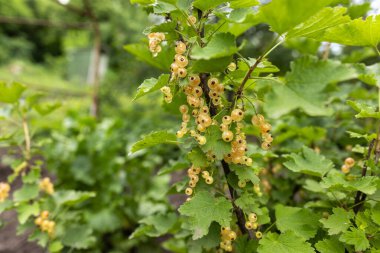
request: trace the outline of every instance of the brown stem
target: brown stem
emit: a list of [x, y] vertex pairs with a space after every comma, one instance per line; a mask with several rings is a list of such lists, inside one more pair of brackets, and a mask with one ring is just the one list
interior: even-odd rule
[[244, 87], [246, 83], [249, 79], [254, 70], [257, 68], [258, 64], [262, 61], [263, 57], [261, 56], [257, 58], [254, 64], [250, 67], [245, 76], [237, 92], [236, 93], [236, 99], [238, 99], [242, 97], [242, 92], [243, 94]]
[[[246, 221], [243, 211], [235, 204], [235, 200], [238, 195], [231, 185], [229, 184], [227, 179], [230, 173], [231, 173], [229, 165], [223, 160], [221, 160], [225, 178], [226, 179], [233, 208], [235, 214], [237, 219], [237, 224], [241, 232], [248, 235], [250, 239], [254, 239], [252, 232], [246, 229], [245, 225]], [[207, 84], [207, 80], [210, 74], [207, 73], [200, 73], [201, 85], [202, 89], [205, 96], [206, 102], [209, 106], [210, 110], [210, 116], [213, 117], [218, 113], [217, 108], [213, 104], [209, 96], [209, 88]], [[202, 26], [199, 32], [201, 38], [204, 38], [204, 26]], [[199, 21], [202, 16], [202, 11], [198, 10], [198, 15]], [[204, 46], [203, 42], [200, 46]]]
[[[354, 207], [353, 209], [355, 214], [359, 212], [364, 203], [365, 197], [366, 199], [366, 194], [361, 192], [362, 191], [358, 191], [356, 194], [354, 205]], [[375, 143], [375, 139], [372, 139], [370, 143], [368, 149], [362, 169], [362, 173], [361, 174], [363, 178], [366, 175], [367, 171], [367, 162], [370, 158]]]

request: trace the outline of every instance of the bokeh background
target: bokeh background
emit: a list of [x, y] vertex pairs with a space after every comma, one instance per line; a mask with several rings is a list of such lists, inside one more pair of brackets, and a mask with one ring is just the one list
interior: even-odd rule
[[[147, 10], [123, 0], [0, 0], [0, 79], [9, 82], [16, 81], [25, 84], [30, 92], [44, 92], [48, 100], [62, 102], [61, 107], [42, 121], [36, 114], [31, 120], [32, 134], [40, 142], [35, 144], [41, 149], [45, 163], [45, 174], [52, 176], [57, 188], [93, 191], [98, 194], [78, 208], [77, 214], [84, 230], [83, 245], [72, 252], [161, 252], [166, 248], [174, 247], [169, 241], [161, 245], [159, 240], [142, 237], [126, 240], [138, 226], [138, 221], [158, 211], [174, 210], [184, 198], [175, 195], [169, 199], [164, 194], [170, 190], [170, 182], [177, 179], [164, 173], [154, 176], [174, 160], [178, 160], [179, 152], [175, 147], [162, 146], [128, 155], [129, 147], [145, 133], [160, 129], [177, 129], [179, 120], [161, 108], [162, 98], [157, 92], [133, 102], [137, 87], [147, 78], [156, 77], [164, 70], [152, 58], [148, 51], [146, 38], [143, 32], [146, 27], [161, 21], [159, 17], [148, 14]], [[27, 242], [25, 235], [16, 236], [16, 213], [8, 212], [2, 216], [4, 221], [0, 230], [0, 252], [29, 252], [45, 252], [38, 245]], [[297, 39], [289, 42], [271, 55], [270, 60], [284, 72], [289, 69], [288, 63], [303, 54], [320, 54], [327, 46], [314, 41]], [[273, 35], [264, 25], [247, 30], [238, 40], [247, 44], [242, 54], [252, 57], [258, 56]], [[380, 13], [380, 0], [347, 1], [351, 17], [360, 17], [367, 13]], [[10, 172], [7, 162], [6, 150], [0, 149], [1, 159], [0, 178], [5, 179]], [[339, 58], [343, 50], [356, 50], [348, 47], [344, 48], [333, 44], [330, 48], [331, 57]], [[370, 59], [374, 54], [373, 50], [362, 49], [356, 56]], [[139, 54], [138, 60], [134, 54], [146, 45], [146, 54]]]

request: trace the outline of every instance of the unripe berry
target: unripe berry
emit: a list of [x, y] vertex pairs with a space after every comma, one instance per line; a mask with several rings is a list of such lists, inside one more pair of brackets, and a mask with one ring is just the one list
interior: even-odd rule
[[240, 188], [244, 188], [246, 185], [246, 181], [244, 180], [240, 180], [238, 181], [238, 185]]
[[236, 64], [233, 62], [232, 62], [228, 65], [227, 69], [232, 72], [236, 70]]
[[205, 178], [209, 177], [210, 175], [208, 171], [203, 171], [202, 173], [202, 177]]
[[182, 54], [186, 52], [186, 44], [180, 41], [178, 41], [176, 46], [175, 48], [175, 52], [178, 54]]
[[237, 235], [236, 234], [234, 231], [230, 231], [228, 235], [229, 240], [233, 241], [236, 240]]
[[186, 188], [185, 193], [185, 194], [189, 196], [192, 195], [193, 191], [193, 189], [191, 188]]
[[206, 178], [205, 179], [206, 184], [212, 184], [214, 180], [213, 181], [213, 177], [210, 176]]
[[189, 26], [194, 25], [195, 25], [195, 24], [197, 20], [198, 19], [194, 16], [192, 15], [188, 17], [187, 23]]
[[240, 109], [234, 109], [231, 113], [231, 117], [233, 121], [237, 121], [237, 122], [242, 120], [244, 117], [244, 112]]
[[177, 139], [178, 138], [182, 138], [184, 135], [185, 134], [184, 131], [180, 131], [182, 130], [176, 132]]
[[250, 213], [248, 217], [249, 221], [254, 222], [258, 221], [257, 220], [257, 215], [254, 213]]
[[233, 140], [233, 135], [232, 131], [224, 131], [222, 134], [222, 139], [227, 142], [229, 142]]
[[253, 229], [253, 222], [249, 221], [246, 221], [245, 225], [246, 229], [251, 230]]
[[216, 89], [217, 85], [219, 84], [219, 80], [216, 78], [211, 78], [210, 80], [209, 78], [207, 85], [208, 83], [208, 87], [212, 90]]
[[207, 141], [205, 136], [200, 136], [198, 140], [199, 145], [205, 145]]

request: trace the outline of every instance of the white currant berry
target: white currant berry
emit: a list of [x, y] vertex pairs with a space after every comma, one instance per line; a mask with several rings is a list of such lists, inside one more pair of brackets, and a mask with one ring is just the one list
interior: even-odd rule
[[233, 139], [233, 135], [232, 131], [231, 131], [227, 130], [229, 131], [224, 131], [222, 134], [222, 139], [227, 142], [231, 142]]
[[187, 189], [186, 187], [185, 194], [189, 196], [192, 195], [193, 191], [193, 189], [188, 187]]

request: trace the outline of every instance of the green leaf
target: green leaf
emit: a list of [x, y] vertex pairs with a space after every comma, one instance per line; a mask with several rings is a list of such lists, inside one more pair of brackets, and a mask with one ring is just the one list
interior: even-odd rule
[[51, 242], [49, 245], [49, 252], [53, 253], [57, 252], [61, 252], [61, 251], [63, 248], [63, 246], [61, 242], [56, 240], [56, 241]]
[[364, 66], [362, 71], [361, 71], [359, 76], [358, 78], [363, 82], [371, 85], [375, 85], [379, 87], [380, 87], [380, 64], [378, 63], [368, 66]]
[[227, 67], [230, 62], [231, 64], [232, 58], [233, 60], [232, 56], [227, 56], [229, 57], [215, 58], [217, 59], [207, 60], [198, 60], [194, 61], [194, 63], [191, 67], [191, 71], [196, 72], [202, 73], [203, 72], [211, 72], [209, 73], [216, 72], [223, 72]]
[[260, 225], [266, 224], [270, 222], [269, 212], [267, 208], [268, 207], [261, 207], [256, 194], [250, 194], [247, 192], [243, 192], [237, 200], [236, 198], [235, 204], [239, 207], [246, 213], [252, 213], [252, 212], [256, 213], [258, 217], [258, 221]]
[[129, 44], [125, 46], [124, 47], [125, 50], [136, 57], [139, 60], [159, 69], [164, 71], [168, 71], [172, 62], [172, 60], [174, 57], [175, 52], [173, 51], [171, 47], [167, 47], [163, 46], [161, 51], [158, 55], [157, 57], [153, 57], [151, 52], [149, 51], [148, 42], [146, 42], [146, 45], [142, 44]]
[[135, 100], [145, 95], [160, 89], [160, 88], [164, 86], [168, 83], [170, 76], [169, 74], [162, 74], [158, 79], [154, 78], [146, 79], [138, 88], [137, 93], [133, 100]]
[[77, 249], [86, 249], [88, 248], [96, 242], [96, 238], [93, 236], [93, 232], [92, 229], [84, 225], [72, 224], [71, 224], [65, 229], [65, 233], [63, 233], [62, 237], [62, 241], [63, 245]]
[[69, 206], [73, 206], [86, 200], [90, 198], [92, 198], [96, 196], [95, 192], [78, 191], [72, 190], [62, 190], [60, 191], [56, 191], [54, 195], [53, 196], [55, 202], [57, 206], [62, 206], [64, 205]]
[[174, 163], [172, 163], [168, 166], [162, 168], [158, 171], [157, 175], [163, 175], [171, 173], [175, 171], [182, 170], [190, 167], [189, 163], [187, 162], [182, 162], [178, 161]]
[[207, 60], [221, 58], [231, 56], [235, 54], [238, 50], [237, 46], [236, 48], [235, 36], [230, 33], [219, 33], [214, 35], [209, 42], [205, 47], [195, 46], [192, 50], [191, 54], [191, 58], [197, 60]]
[[40, 115], [44, 116], [49, 114], [54, 111], [60, 107], [61, 107], [62, 103], [60, 102], [37, 102], [33, 107]]
[[375, 16], [369, 16], [364, 20], [361, 18], [353, 20], [347, 23], [336, 26], [326, 30], [323, 36], [318, 35], [311, 37], [321, 41], [325, 41], [337, 43], [345, 45], [356, 46], [370, 46], [377, 47], [380, 41], [380, 14]]
[[229, 226], [231, 219], [231, 213], [232, 205], [226, 198], [222, 197], [215, 198], [210, 192], [205, 191], [197, 192], [191, 200], [183, 204], [179, 209], [179, 211], [182, 215], [189, 216], [191, 220], [194, 240], [201, 238], [207, 234], [208, 234], [209, 227], [213, 221], [218, 222], [222, 226]]
[[178, 144], [177, 138], [175, 134], [169, 133], [166, 131], [156, 131], [144, 136], [143, 138], [132, 145], [131, 149], [131, 153], [133, 153], [142, 149], [143, 149], [154, 146], [158, 144]]
[[254, 168], [240, 165], [232, 165], [231, 164], [230, 169], [235, 172], [239, 179], [240, 180], [253, 182], [251, 183], [256, 184], [260, 182], [260, 180], [256, 174]]
[[33, 199], [37, 197], [39, 193], [39, 188], [37, 184], [24, 184], [21, 189], [18, 190], [14, 192], [13, 199], [16, 202], [20, 202], [27, 201]]
[[293, 153], [288, 156], [292, 159], [283, 164], [290, 170], [294, 172], [301, 173], [321, 177], [323, 176], [330, 170], [334, 167], [333, 162], [327, 159], [323, 156], [318, 154], [311, 149], [303, 145], [302, 154], [300, 155]]
[[218, 126], [211, 125], [207, 130], [205, 134], [206, 140], [207, 140], [206, 144], [201, 147], [203, 151], [207, 152], [208, 151], [212, 151], [213, 155], [214, 153], [216, 157], [219, 160], [223, 159], [224, 155], [229, 154], [227, 153], [231, 152], [231, 148], [230, 144], [225, 142], [222, 138], [222, 134]]
[[294, 28], [287, 33], [287, 38], [298, 37], [314, 37], [321, 36], [325, 33], [326, 29], [345, 23], [349, 22], [351, 20], [349, 16], [343, 15], [346, 13], [347, 9], [343, 7], [336, 7], [332, 8], [328, 7], [323, 9], [300, 25]]
[[270, 25], [272, 30], [280, 34], [282, 34], [288, 31], [298, 25], [302, 23], [315, 14], [324, 7], [330, 4], [331, 0], [308, 1], [290, 0], [272, 0], [270, 3], [263, 6], [259, 10], [262, 17], [263, 21]]
[[345, 252], [345, 248], [343, 244], [336, 239], [334, 238], [328, 238], [330, 239], [325, 239], [315, 244], [316, 249], [321, 253], [343, 253]]
[[11, 200], [9, 199], [7, 199], [2, 202], [0, 202], [0, 214], [5, 211], [11, 208], [12, 206], [13, 208], [13, 204]]
[[325, 218], [319, 221], [323, 224], [324, 228], [328, 229], [328, 233], [329, 235], [333, 235], [338, 234], [345, 231], [352, 225], [350, 219], [354, 218], [354, 214], [352, 210], [348, 211], [347, 211], [342, 208], [334, 208], [333, 210], [333, 214], [330, 215], [327, 219]]
[[348, 99], [347, 104], [350, 105], [355, 111], [360, 112], [354, 116], [357, 118], [380, 118], [380, 112], [378, 112], [376, 107], [367, 105], [365, 104], [354, 101], [349, 100]]
[[343, 233], [339, 240], [355, 247], [355, 251], [363, 251], [367, 249], [370, 245], [368, 240], [364, 231], [354, 227], [351, 227], [351, 231], [347, 231]]
[[307, 240], [315, 236], [319, 227], [318, 216], [311, 211], [307, 209], [278, 205], [275, 207], [276, 221], [276, 226], [281, 232], [292, 231], [297, 235]]
[[202, 249], [210, 250], [218, 246], [220, 242], [220, 226], [215, 222], [213, 222], [210, 227], [209, 229], [209, 233], [205, 236], [199, 239], [195, 240], [189, 240], [189, 249], [188, 253], [202, 253], [203, 251]]
[[373, 221], [379, 225], [380, 225], [380, 203], [377, 203], [371, 210], [371, 217]]
[[230, 7], [234, 9], [245, 8], [251, 7], [254, 6], [258, 5], [261, 3], [257, 0], [231, 0], [230, 3]]
[[291, 71], [285, 75], [286, 85], [282, 85], [281, 83], [272, 81], [271, 85], [272, 89], [265, 97], [266, 106], [264, 108], [268, 115], [272, 117], [277, 118], [297, 108], [301, 109], [309, 115], [316, 116], [331, 115], [331, 110], [325, 107], [325, 103], [327, 96], [324, 91], [328, 84], [352, 79], [357, 77], [357, 71], [350, 65], [331, 60], [319, 60], [314, 57], [301, 57], [291, 64]]
[[138, 4], [147, 5], [152, 4], [156, 1], [152, 0], [130, 0], [131, 4]]
[[[142, 224], [143, 225], [140, 226], [145, 227], [147, 226], [151, 228], [147, 229], [141, 230], [141, 227], [138, 231], [138, 233], [133, 233], [130, 238], [136, 238], [144, 235], [152, 237], [158, 237], [165, 234], [169, 232], [169, 231], [175, 224], [177, 220], [177, 215], [174, 213], [170, 213], [166, 214], [158, 214], [146, 217], [138, 222]], [[141, 231], [145, 231], [142, 234]]]
[[193, 3], [193, 7], [197, 8], [203, 11], [204, 11], [215, 8], [216, 7], [224, 3], [228, 2], [228, 0], [195, 0]]
[[198, 148], [194, 148], [187, 156], [190, 162], [196, 167], [206, 167], [208, 164], [207, 158], [205, 154], [202, 150], [197, 147]]
[[315, 253], [315, 252], [309, 243], [305, 242], [302, 238], [296, 235], [290, 231], [285, 232], [279, 235], [274, 233], [268, 232], [259, 242], [260, 245], [258, 249], [258, 253]]
[[22, 84], [15, 82], [10, 83], [12, 84], [6, 85], [8, 84], [4, 81], [0, 81], [0, 102], [7, 103], [13, 103], [17, 102], [20, 98], [23, 92], [24, 92], [26, 88], [27, 87]]
[[18, 219], [20, 224], [24, 224], [29, 218], [31, 216], [36, 216], [38, 215], [40, 211], [40, 207], [37, 201], [32, 204], [27, 203], [25, 204], [20, 205], [17, 207]]
[[242, 236], [238, 236], [238, 237], [234, 243], [235, 252], [238, 253], [255, 253], [257, 252], [258, 242], [257, 240], [250, 240], [246, 237], [248, 237], [248, 235], [244, 235]]
[[369, 176], [361, 177], [352, 181], [348, 181], [343, 174], [337, 171], [332, 173], [330, 172], [327, 177], [323, 178], [320, 184], [323, 188], [328, 189], [344, 190], [353, 192], [360, 191], [368, 195], [371, 195], [375, 193], [377, 189], [377, 185], [379, 181], [379, 178], [374, 176]]

